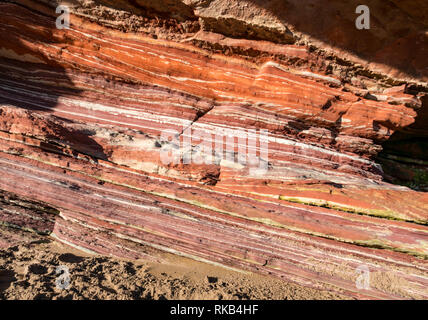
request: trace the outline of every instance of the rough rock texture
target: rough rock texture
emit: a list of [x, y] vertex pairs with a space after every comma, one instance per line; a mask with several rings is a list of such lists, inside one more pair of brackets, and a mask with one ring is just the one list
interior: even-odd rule
[[[194, 1], [190, 0], [134, 1], [71, 1], [71, 29], [56, 29], [55, 1], [18, 0], [0, 4], [3, 15], [0, 21], [0, 190], [0, 220], [6, 226], [53, 236], [63, 242], [88, 251], [118, 257], [156, 261], [163, 251], [225, 266], [268, 274], [312, 288], [323, 288], [350, 298], [428, 298], [428, 205], [427, 126], [428, 115], [427, 4], [423, 1], [367, 1], [372, 13], [372, 30], [355, 29], [355, 5], [336, 1]], [[224, 161], [217, 153], [211, 163], [165, 163], [161, 154], [188, 140], [193, 145], [183, 153], [196, 159], [211, 157], [194, 137], [197, 132], [213, 145], [214, 133], [228, 130], [266, 130], [268, 147], [265, 153], [259, 140], [253, 145], [259, 164], [266, 164], [267, 172], [252, 171], [247, 160], [235, 156], [246, 147], [247, 138], [237, 139], [227, 152], [235, 161]], [[355, 287], [356, 267], [367, 266], [374, 280], [366, 291]], [[1, 239], [2, 246], [30, 241], [18, 236]], [[162, 132], [176, 130], [176, 141], [164, 140]], [[397, 286], [389, 286], [381, 279], [396, 279]]]
[[[6, 270], [0, 267], [0, 299], [120, 299], [153, 299], [157, 300], [172, 299], [221, 299], [226, 300], [247, 299], [346, 299], [347, 297], [324, 290], [317, 290], [300, 286], [293, 283], [270, 277], [219, 268], [192, 260], [165, 255], [161, 264], [144, 261], [135, 261], [88, 255], [60, 243], [45, 240], [13, 246], [5, 250], [0, 250], [0, 266], [7, 266]], [[70, 286], [66, 291], [56, 287], [58, 276], [56, 269], [59, 265], [68, 267]], [[400, 284], [391, 279], [388, 285], [395, 286]]]

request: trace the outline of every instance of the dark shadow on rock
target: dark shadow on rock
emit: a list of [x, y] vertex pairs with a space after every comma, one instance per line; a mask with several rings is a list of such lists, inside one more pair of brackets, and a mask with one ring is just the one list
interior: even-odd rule
[[382, 165], [387, 180], [393, 183], [404, 185], [419, 191], [428, 191], [428, 93], [421, 100], [423, 105], [417, 110], [417, 116], [414, 123], [392, 134], [390, 138], [382, 144], [383, 150], [378, 156], [378, 160]]
[[61, 262], [68, 263], [79, 263], [85, 260], [83, 259], [85, 258], [69, 253], [64, 253], [66, 254], [61, 254], [58, 258]]
[[[103, 147], [90, 137], [93, 133], [73, 128], [73, 121], [62, 119], [54, 114], [60, 103], [62, 98], [73, 97], [78, 98], [83, 89], [76, 86], [68, 71], [60, 61], [56, 61], [53, 57], [61, 58], [61, 45], [66, 45], [67, 38], [62, 39], [54, 34], [56, 15], [53, 8], [49, 14], [41, 13], [16, 4], [0, 2], [0, 10], [2, 14], [0, 21], [0, 121], [5, 121], [18, 127], [20, 122], [23, 126], [31, 134], [33, 128], [38, 124], [40, 136], [41, 149], [46, 152], [64, 154], [64, 148], [69, 148], [73, 150], [72, 156], [78, 152], [88, 155], [95, 161], [99, 159], [107, 160], [107, 156], [104, 152]], [[18, 214], [3, 214], [1, 220], [8, 223], [13, 227], [45, 235], [52, 233], [59, 211], [40, 202], [22, 199], [20, 196], [0, 191], [0, 209], [7, 207]], [[6, 286], [8, 274], [4, 270], [1, 285]], [[34, 267], [34, 273], [44, 272]], [[23, 132], [24, 137], [29, 133]]]
[[2, 292], [9, 288], [12, 282], [16, 281], [15, 274], [13, 271], [9, 270], [0, 270], [0, 292]]
[[[0, 190], [0, 219], [2, 222], [19, 229], [34, 232], [41, 235], [47, 235], [51, 234], [54, 228], [56, 219], [59, 214], [58, 210], [44, 203], [23, 198], [13, 193]], [[46, 240], [42, 238], [39, 243]]]
[[[70, 124], [73, 122], [52, 114], [61, 102], [67, 112], [74, 112], [71, 107], [64, 106], [63, 98], [78, 98], [83, 91], [82, 87], [77, 87], [64, 65], [51, 57], [57, 57], [61, 60], [62, 52], [62, 47], [67, 45], [67, 35], [60, 36], [52, 31], [57, 28], [55, 22], [57, 15], [53, 7], [42, 13], [35, 10], [30, 10], [23, 6], [5, 3], [0, 3], [0, 10], [4, 12], [4, 16], [0, 22], [0, 84], [0, 105], [16, 107], [40, 114], [46, 114], [46, 125], [52, 124], [53, 128], [47, 128], [46, 141], [41, 143], [42, 149], [49, 152], [61, 153], [61, 146], [55, 146], [55, 140], [62, 141], [74, 150], [89, 155], [94, 160], [98, 159], [107, 160], [107, 156], [104, 152], [103, 147], [91, 138], [91, 133], [77, 130], [60, 123]], [[51, 49], [53, 52], [44, 52]]]
[[[405, 1], [397, 0], [388, 1], [380, 0], [367, 0], [363, 2], [356, 0], [345, 1], [341, 0], [247, 0], [240, 3], [249, 3], [265, 10], [296, 31], [302, 33], [327, 44], [353, 54], [368, 61], [392, 67], [408, 75], [428, 79], [428, 33], [428, 2], [424, 0], [409, 0]], [[355, 22], [359, 14], [355, 13], [357, 6], [363, 4], [370, 8], [370, 30], [360, 30], [356, 28]]]
[[35, 263], [37, 264], [32, 264], [28, 266], [28, 272], [32, 274], [41, 275], [45, 274], [49, 271], [48, 270], [45, 266]]

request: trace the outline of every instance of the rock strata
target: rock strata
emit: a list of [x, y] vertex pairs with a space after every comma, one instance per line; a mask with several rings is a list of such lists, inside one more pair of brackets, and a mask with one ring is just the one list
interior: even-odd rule
[[[58, 29], [55, 25], [57, 0], [0, 2], [3, 15], [0, 23], [0, 191], [0, 221], [5, 231], [0, 238], [0, 246], [6, 247], [28, 241], [23, 238], [47, 234], [63, 242], [89, 252], [131, 259], [159, 261], [162, 251], [231, 268], [267, 274], [313, 288], [326, 288], [344, 297], [374, 299], [428, 298], [428, 189], [427, 122], [427, 11], [424, 1], [408, 1], [414, 4], [404, 7], [398, 2], [371, 1], [376, 32], [371, 30], [356, 40], [358, 30], [350, 22], [356, 7], [332, 0], [315, 20], [305, 19], [319, 7], [307, 0], [307, 8], [298, 1], [127, 1], [70, 1], [70, 29]], [[370, 269], [373, 285], [363, 290], [356, 288], [357, 268], [363, 265]], [[398, 30], [396, 25], [385, 26], [385, 9], [396, 13], [399, 21], [407, 17], [406, 30]], [[337, 12], [326, 25], [319, 22], [331, 11]]]

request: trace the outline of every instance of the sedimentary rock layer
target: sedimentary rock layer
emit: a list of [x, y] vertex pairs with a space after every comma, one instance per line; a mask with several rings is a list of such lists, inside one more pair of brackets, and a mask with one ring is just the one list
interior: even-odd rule
[[[428, 197], [422, 177], [428, 172], [420, 142], [428, 135], [423, 123], [428, 88], [423, 63], [415, 54], [413, 65], [419, 68], [397, 71], [374, 67], [370, 62], [362, 67], [352, 53], [339, 59], [342, 50], [320, 46], [315, 34], [302, 36], [297, 26], [276, 24], [262, 15], [264, 22], [250, 21], [253, 36], [225, 32], [227, 18], [237, 25], [244, 17], [230, 13], [229, 18], [211, 16], [222, 2], [160, 1], [157, 7], [142, 1], [135, 3], [102, 1], [72, 4], [70, 29], [56, 29], [55, 24], [54, 1], [16, 1], [0, 4], [3, 15], [0, 25], [0, 187], [0, 221], [7, 226], [53, 236], [67, 243], [92, 252], [129, 258], [157, 260], [160, 252], [165, 251], [237, 269], [266, 273], [315, 288], [323, 287], [354, 298], [427, 298], [428, 216]], [[410, 188], [389, 183], [395, 172], [384, 169], [388, 161], [405, 166], [404, 181], [416, 180], [413, 165], [417, 165], [418, 181]], [[369, 289], [361, 290], [354, 285], [360, 265], [369, 268], [374, 281]], [[424, 21], [412, 10], [412, 32], [424, 25]], [[411, 140], [413, 153], [396, 146]], [[165, 8], [175, 8], [177, 14], [172, 18]], [[406, 156], [394, 154], [398, 147]]]

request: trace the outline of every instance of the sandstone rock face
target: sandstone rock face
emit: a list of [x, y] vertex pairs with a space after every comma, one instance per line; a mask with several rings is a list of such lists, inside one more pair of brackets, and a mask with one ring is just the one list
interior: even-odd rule
[[[0, 22], [0, 204], [0, 220], [3, 225], [53, 237], [87, 251], [126, 258], [157, 260], [163, 251], [233, 268], [269, 274], [315, 288], [325, 288], [353, 298], [428, 298], [428, 184], [427, 123], [428, 119], [427, 8], [425, 1], [408, 1], [405, 7], [401, 1], [369, 1], [373, 29], [361, 31], [354, 27], [356, 1], [346, 5], [341, 1], [195, 1], [191, 0], [133, 1], [74, 1], [67, 4], [71, 10], [69, 29], [57, 29], [55, 23], [57, 1], [22, 0], [0, 4], [3, 16]], [[361, 265], [371, 270], [371, 287], [361, 290], [354, 285]], [[0, 239], [1, 247], [26, 241], [23, 236], [4, 231]]]

